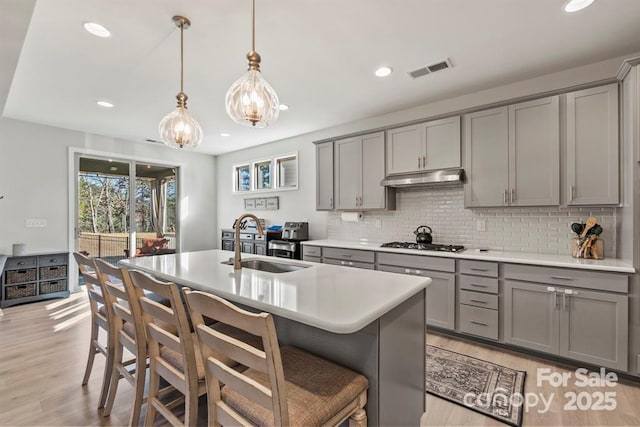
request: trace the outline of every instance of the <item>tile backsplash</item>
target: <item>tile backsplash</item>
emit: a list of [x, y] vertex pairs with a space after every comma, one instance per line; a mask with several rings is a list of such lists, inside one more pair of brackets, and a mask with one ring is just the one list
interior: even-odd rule
[[[328, 239], [354, 240], [365, 239], [382, 242], [393, 241], [415, 241], [414, 230], [421, 225], [427, 225], [433, 229], [433, 243], [460, 244], [468, 248], [486, 248], [496, 250], [552, 254], [570, 254], [572, 240], [575, 235], [569, 228], [572, 222], [584, 222], [588, 216], [595, 216], [604, 230], [601, 236], [605, 244], [605, 257], [612, 258], [616, 256], [616, 209], [612, 207], [536, 207], [484, 208], [464, 209], [464, 188], [460, 185], [449, 185], [422, 189], [401, 190], [397, 192], [397, 210], [379, 213], [365, 212], [363, 222], [343, 222], [340, 213], [329, 213], [327, 235]], [[477, 221], [486, 221], [486, 231], [477, 231]]]

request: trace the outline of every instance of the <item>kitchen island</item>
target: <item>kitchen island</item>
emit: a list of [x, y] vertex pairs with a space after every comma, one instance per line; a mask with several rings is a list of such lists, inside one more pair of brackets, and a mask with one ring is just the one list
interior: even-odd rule
[[214, 294], [254, 311], [265, 311], [274, 314], [280, 345], [294, 345], [346, 366], [365, 375], [370, 383], [368, 394], [367, 412], [369, 425], [418, 425], [425, 408], [425, 287], [431, 282], [430, 278], [407, 276], [385, 272], [359, 270], [336, 266], [250, 255], [245, 260], [255, 259], [306, 267], [283, 273], [273, 273], [246, 268], [234, 272], [233, 265], [224, 264], [234, 255], [231, 251], [209, 250], [150, 257], [126, 259], [119, 262], [126, 267], [147, 272], [158, 278]]

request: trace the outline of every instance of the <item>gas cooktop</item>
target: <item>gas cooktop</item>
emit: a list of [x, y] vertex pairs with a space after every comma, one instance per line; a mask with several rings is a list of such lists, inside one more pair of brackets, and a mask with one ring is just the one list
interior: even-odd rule
[[431, 244], [422, 243], [400, 242], [391, 242], [382, 244], [381, 247], [392, 248], [414, 249], [421, 250], [426, 250], [447, 252], [451, 252], [455, 253], [463, 251], [465, 246], [457, 245]]

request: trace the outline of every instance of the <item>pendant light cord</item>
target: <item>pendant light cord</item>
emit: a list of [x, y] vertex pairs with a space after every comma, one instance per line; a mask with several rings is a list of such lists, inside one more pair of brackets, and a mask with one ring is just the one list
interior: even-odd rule
[[252, 0], [252, 51], [255, 52], [255, 0]]
[[185, 23], [181, 22], [180, 27], [180, 92], [183, 93], [183, 34], [184, 24]]

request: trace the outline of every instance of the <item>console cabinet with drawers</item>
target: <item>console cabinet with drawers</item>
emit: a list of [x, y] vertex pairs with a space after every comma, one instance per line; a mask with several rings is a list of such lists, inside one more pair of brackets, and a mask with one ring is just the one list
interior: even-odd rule
[[8, 257], [2, 275], [2, 299], [0, 304], [2, 308], [18, 304], [54, 298], [69, 297], [68, 278], [68, 252], [57, 252], [55, 253], [47, 253]]

